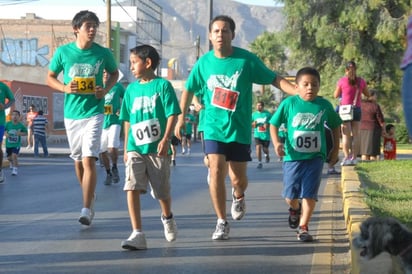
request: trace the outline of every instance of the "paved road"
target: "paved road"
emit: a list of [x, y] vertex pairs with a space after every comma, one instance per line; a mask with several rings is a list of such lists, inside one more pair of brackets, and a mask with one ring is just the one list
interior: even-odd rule
[[[9, 170], [5, 170], [6, 182], [0, 186], [0, 273], [231, 273], [347, 273], [348, 244], [340, 206], [339, 178], [327, 180], [326, 175], [323, 180], [320, 199], [310, 228], [317, 241], [313, 243], [299, 243], [294, 233], [287, 225], [287, 208], [280, 196], [282, 186], [281, 179], [281, 164], [274, 159], [261, 170], [256, 169], [256, 162], [251, 162], [248, 168], [250, 183], [246, 194], [247, 214], [242, 221], [231, 221], [230, 241], [211, 241], [216, 220], [209, 197], [206, 179], [206, 170], [202, 165], [202, 156], [199, 143], [195, 143], [190, 156], [178, 155], [176, 167], [172, 167], [172, 184], [173, 209], [179, 229], [178, 240], [172, 244], [165, 241], [163, 234], [158, 203], [148, 195], [142, 197], [143, 224], [149, 248], [144, 251], [126, 251], [121, 249], [120, 242], [127, 237], [131, 231], [125, 196], [121, 184], [103, 186], [104, 170], [98, 166], [99, 182], [97, 189], [96, 214], [92, 227], [88, 228], [81, 227], [77, 221], [80, 210], [81, 195], [74, 173], [71, 160], [65, 157], [42, 158], [22, 157], [18, 176], [12, 177]], [[227, 183], [228, 197], [227, 209], [230, 218], [230, 187]], [[64, 148], [51, 149], [51, 153], [65, 153]], [[123, 166], [119, 165], [123, 179]]]

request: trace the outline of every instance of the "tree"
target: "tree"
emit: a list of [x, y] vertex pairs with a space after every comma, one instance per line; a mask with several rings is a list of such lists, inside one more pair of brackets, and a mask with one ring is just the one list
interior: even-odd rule
[[401, 73], [399, 66], [404, 49], [405, 39], [405, 26], [411, 5], [409, 0], [393, 0], [389, 1], [377, 0], [349, 0], [345, 1], [327, 0], [282, 0], [287, 21], [283, 35], [288, 38], [284, 42], [290, 53], [288, 57], [288, 68], [295, 70], [303, 66], [314, 66], [320, 71], [322, 79], [321, 95], [331, 98], [337, 80], [344, 74], [344, 64], [350, 60], [354, 60], [358, 65], [358, 74], [366, 79], [370, 88], [375, 88], [380, 91], [380, 98], [386, 101], [382, 104], [386, 113], [399, 113]]

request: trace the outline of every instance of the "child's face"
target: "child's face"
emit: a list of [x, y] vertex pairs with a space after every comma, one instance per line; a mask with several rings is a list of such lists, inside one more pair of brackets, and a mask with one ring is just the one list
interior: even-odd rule
[[148, 69], [148, 62], [140, 58], [139, 56], [132, 53], [130, 56], [129, 61], [130, 59], [130, 68], [135, 78], [141, 78], [146, 70]]
[[389, 133], [389, 134], [394, 135], [395, 133], [395, 129], [394, 127], [390, 128]]
[[316, 98], [319, 91], [320, 85], [318, 78], [312, 75], [306, 74], [307, 75], [302, 75], [296, 85], [297, 90], [299, 95], [303, 100], [307, 101], [311, 101], [315, 99]]
[[20, 117], [18, 113], [12, 112], [11, 117], [12, 121], [17, 122], [19, 121]]

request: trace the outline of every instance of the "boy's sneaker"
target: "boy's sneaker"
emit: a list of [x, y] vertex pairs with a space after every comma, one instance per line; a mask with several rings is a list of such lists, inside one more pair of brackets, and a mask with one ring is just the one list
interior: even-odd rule
[[177, 234], [177, 227], [174, 217], [173, 219], [173, 215], [170, 219], [166, 219], [162, 216], [161, 215], [161, 220], [163, 224], [164, 228], [164, 233], [165, 237], [168, 242], [172, 242], [172, 241], [176, 240]]
[[258, 163], [257, 168], [260, 169], [264, 166], [263, 165], [262, 163]]
[[111, 174], [107, 174], [106, 177], [105, 182], [104, 180], [104, 185], [110, 185], [112, 183], [112, 179], [113, 179]]
[[299, 226], [301, 211], [301, 206], [299, 203], [299, 209], [295, 209], [289, 208], [289, 216], [288, 220], [289, 226], [291, 229], [295, 229]]
[[113, 183], [119, 183], [120, 179], [119, 172], [117, 167], [113, 166], [112, 169], [112, 179]]
[[11, 175], [12, 173], [13, 176], [17, 176], [18, 174], [18, 172], [17, 167], [13, 167]]
[[238, 220], [242, 219], [245, 214], [246, 211], [245, 196], [244, 194], [243, 197], [239, 199], [237, 199], [234, 195], [234, 188], [232, 188], [232, 200], [233, 198], [231, 209], [231, 213], [232, 217], [234, 220]]
[[297, 231], [297, 238], [299, 241], [306, 242], [311, 242], [313, 241], [313, 237], [309, 234], [308, 230], [308, 226], [304, 225], [306, 226], [300, 226], [298, 230]]
[[212, 238], [214, 240], [228, 240], [229, 238], [230, 227], [228, 222], [226, 221], [225, 223], [219, 222], [217, 223], [215, 232], [213, 233]]
[[147, 249], [147, 245], [146, 240], [144, 233], [136, 233], [138, 234], [132, 233], [127, 240], [125, 240], [121, 242], [121, 246], [123, 249], [134, 250], [143, 250]]
[[0, 169], [0, 183], [4, 183], [5, 178], [4, 177], [3, 171]]
[[265, 159], [266, 163], [269, 163], [270, 162], [270, 158], [268, 154], [265, 154]]
[[338, 171], [334, 168], [330, 168], [329, 170], [328, 168], [327, 174], [330, 175], [339, 175], [342, 173]]

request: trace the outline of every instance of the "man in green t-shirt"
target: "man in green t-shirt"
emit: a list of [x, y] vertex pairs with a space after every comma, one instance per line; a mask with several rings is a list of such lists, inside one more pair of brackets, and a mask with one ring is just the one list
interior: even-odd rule
[[271, 113], [264, 109], [264, 102], [260, 101], [256, 104], [257, 109], [252, 115], [252, 126], [254, 129], [254, 137], [255, 141], [256, 155], [258, 160], [258, 164], [257, 168], [263, 168], [262, 161], [262, 150], [264, 152], [266, 163], [270, 162], [269, 151], [270, 136], [269, 129], [269, 121], [271, 117]]
[[0, 184], [4, 182], [4, 175], [2, 170], [3, 162], [3, 152], [2, 148], [3, 138], [5, 130], [5, 126], [6, 120], [5, 110], [11, 106], [15, 101], [14, 96], [12, 92], [8, 86], [2, 82], [0, 82]]
[[204, 90], [203, 98], [204, 102], [204, 114], [203, 125], [205, 145], [205, 152], [208, 158], [210, 171], [210, 194], [217, 217], [216, 229], [212, 236], [212, 240], [227, 240], [229, 236], [229, 224], [226, 220], [226, 200], [225, 179], [228, 169], [232, 185], [232, 194], [233, 200], [231, 210], [233, 220], [240, 220], [245, 214], [245, 205], [244, 194], [248, 185], [247, 172], [247, 162], [251, 160], [250, 151], [251, 138], [252, 90], [253, 83], [265, 85], [271, 84], [293, 95], [296, 90], [292, 84], [269, 69], [263, 63], [257, 56], [246, 50], [231, 45], [235, 35], [235, 22], [229, 16], [219, 15], [212, 20], [209, 25], [209, 39], [213, 46], [213, 50], [209, 51], [196, 62], [186, 82], [185, 87], [182, 93], [180, 106], [182, 111], [175, 128], [175, 135], [181, 139], [181, 131], [184, 126], [184, 118], [194, 93]]
[[[83, 207], [80, 214], [79, 222], [84, 225], [90, 225], [94, 216], [94, 209], [95, 191], [97, 176], [95, 163], [100, 151], [100, 142], [104, 116], [104, 97], [117, 82], [119, 74], [116, 62], [110, 49], [105, 48], [94, 42], [100, 22], [96, 14], [90, 11], [85, 10], [77, 13], [72, 20], [72, 25], [76, 41], [58, 47], [51, 61], [47, 78], [47, 84], [52, 88], [65, 93], [64, 108], [64, 121], [71, 153], [70, 157], [74, 160], [76, 174], [83, 193]], [[103, 70], [107, 70], [110, 75], [107, 85], [103, 85]], [[58, 80], [58, 75], [63, 71], [63, 83]]]

